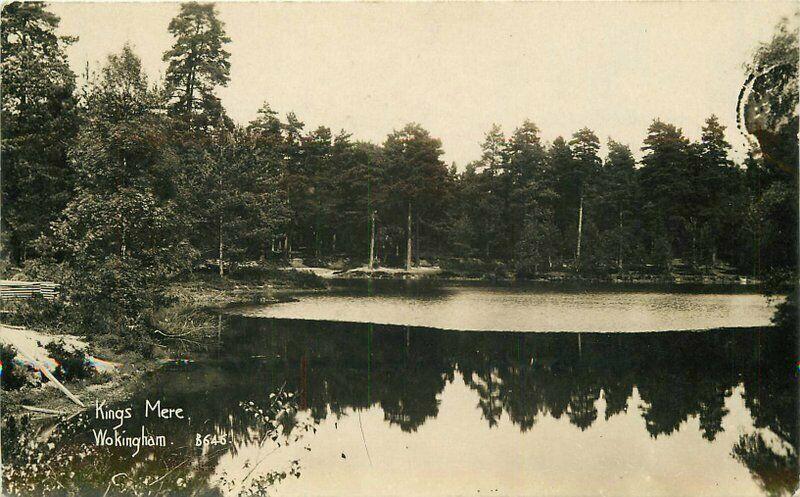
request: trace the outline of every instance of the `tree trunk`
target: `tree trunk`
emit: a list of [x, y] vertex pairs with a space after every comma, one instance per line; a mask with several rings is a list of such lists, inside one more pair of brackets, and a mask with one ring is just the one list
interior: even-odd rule
[[370, 240], [369, 263], [369, 269], [372, 270], [374, 269], [374, 259], [375, 237], [375, 211], [373, 211], [371, 215], [371, 233]]
[[575, 260], [576, 268], [580, 266], [581, 241], [582, 237], [582, 230], [583, 208], [583, 194], [581, 194], [580, 198], [578, 216], [577, 238], [576, 251], [576, 255]]
[[189, 74], [187, 79], [186, 96], [186, 112], [190, 117], [193, 110], [193, 98], [195, 78], [196, 76], [194, 68], [193, 67]]
[[622, 212], [620, 209], [619, 214], [619, 219], [618, 223], [619, 233], [618, 256], [617, 265], [618, 263], [618, 270], [622, 271], [623, 260], [622, 259], [623, 243], [623, 239], [622, 226], [623, 228], [622, 219]]
[[[121, 218], [121, 243], [120, 252], [121, 258], [125, 258], [127, 251], [127, 244], [126, 246], [127, 238], [127, 220], [124, 213]], [[122, 165], [123, 171], [127, 171], [127, 161], [125, 156], [122, 160]]]
[[219, 221], [218, 238], [219, 244], [218, 261], [219, 269], [219, 273], [220, 277], [224, 276], [223, 244], [222, 225], [222, 219], [220, 216]]
[[411, 205], [411, 201], [408, 204], [407, 229], [407, 242], [406, 265], [406, 270], [409, 271], [412, 265], [412, 224]]
[[414, 247], [413, 252], [414, 258], [413, 256], [413, 261], [415, 266], [419, 266], [420, 252], [419, 243], [420, 245], [420, 233], [419, 235], [420, 223], [418, 219], [418, 222], [414, 224], [414, 236], [413, 245]]

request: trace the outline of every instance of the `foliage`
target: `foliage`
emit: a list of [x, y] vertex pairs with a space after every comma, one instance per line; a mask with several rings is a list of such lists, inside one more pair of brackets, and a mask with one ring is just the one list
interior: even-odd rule
[[47, 329], [58, 332], [70, 331], [70, 321], [67, 317], [68, 313], [63, 301], [59, 300], [46, 300], [37, 295], [32, 298], [14, 300], [6, 303], [5, 307], [9, 312], [7, 320], [9, 324], [35, 329]]
[[494, 279], [505, 279], [510, 276], [510, 272], [506, 264], [498, 260], [491, 261], [475, 258], [443, 258], [439, 260], [439, 264], [442, 270], [442, 274], [446, 276], [453, 276], [471, 278]]
[[206, 243], [197, 243], [202, 251], [211, 257], [215, 256], [221, 275], [227, 260], [250, 260], [265, 256], [267, 245], [287, 218], [287, 212], [278, 188], [277, 176], [278, 166], [272, 157], [257, 146], [259, 135], [241, 128], [231, 130], [223, 129], [214, 134], [205, 160], [198, 163], [194, 171], [195, 196], [190, 200], [199, 219], [197, 232]]
[[785, 300], [777, 305], [776, 311], [772, 319], [773, 324], [785, 330], [790, 333], [795, 333], [798, 328], [798, 299], [797, 290], [795, 289], [789, 292]]
[[784, 19], [777, 25], [772, 40], [759, 46], [751, 59], [745, 66], [748, 76], [739, 98], [737, 115], [740, 125], [757, 140], [760, 149], [769, 167], [778, 169], [797, 178], [798, 164], [798, 56], [798, 45], [797, 22], [800, 16], [796, 15], [791, 19]]
[[2, 371], [0, 375], [3, 390], [16, 390], [24, 386], [27, 381], [24, 371], [16, 361], [17, 351], [13, 346], [5, 344], [0, 344], [0, 365], [2, 365]]
[[[383, 162], [381, 179], [383, 191], [379, 201], [382, 208], [384, 224], [388, 229], [382, 244], [394, 245], [397, 252], [403, 244], [406, 266], [410, 265], [412, 254], [416, 253], [418, 258], [420, 247], [420, 236], [430, 243], [436, 243], [439, 232], [437, 224], [442, 218], [449, 192], [448, 170], [440, 158], [443, 153], [441, 141], [433, 136], [419, 124], [411, 123], [389, 134], [384, 142], [382, 157]], [[413, 242], [415, 238], [417, 244], [414, 249]], [[400, 243], [404, 237], [406, 244]], [[402, 238], [398, 236], [402, 232]]]
[[254, 265], [238, 266], [229, 273], [229, 279], [236, 282], [253, 283], [275, 283], [304, 288], [322, 288], [325, 286], [324, 281], [321, 277], [311, 272], [294, 270], [286, 270], [270, 266]]
[[[258, 401], [240, 402], [239, 406], [245, 413], [253, 418], [257, 426], [255, 430], [261, 434], [257, 442], [257, 446], [261, 447], [269, 443], [280, 445], [281, 431], [286, 431], [289, 426], [298, 431], [316, 431], [311, 422], [297, 422], [295, 417], [297, 412], [297, 404], [294, 393], [285, 391], [282, 386], [277, 392], [270, 393], [267, 401]], [[301, 474], [299, 460], [294, 459], [290, 464], [288, 472], [273, 470], [254, 475], [258, 467], [259, 461], [241, 478], [234, 479], [223, 473], [218, 484], [229, 492], [236, 490], [239, 497], [263, 496], [268, 495], [269, 490], [289, 476], [299, 478]], [[298, 441], [300, 436], [295, 436], [293, 440]]]
[[192, 252], [181, 237], [181, 223], [175, 207], [175, 189], [171, 181], [175, 164], [166, 136], [167, 121], [159, 111], [160, 101], [157, 92], [151, 88], [142, 72], [139, 60], [127, 45], [120, 54], [111, 55], [99, 78], [92, 82], [85, 123], [68, 155], [75, 166], [76, 193], [52, 228], [52, 234], [41, 241], [43, 252], [54, 261], [63, 261], [65, 267], [61, 281], [80, 327], [92, 333], [114, 332], [123, 334], [142, 328], [147, 311], [164, 304], [163, 289], [167, 277], [186, 265], [185, 255]]
[[68, 37], [59, 37], [56, 33], [60, 19], [45, 9], [43, 2], [13, 2], [3, 6], [0, 24], [0, 44], [3, 54], [0, 70], [2, 77], [2, 107], [1, 150], [3, 159], [2, 176], [2, 237], [0, 243], [12, 260], [18, 263], [36, 255], [33, 243], [41, 234], [46, 233], [50, 222], [55, 219], [71, 197], [72, 179], [66, 158], [66, 148], [75, 135], [79, 120], [75, 90], [75, 77], [67, 62], [65, 48], [76, 39]]
[[222, 47], [231, 40], [226, 36], [223, 23], [218, 19], [214, 4], [206, 3], [189, 2], [181, 4], [179, 14], [169, 23], [168, 30], [175, 38], [175, 42], [171, 49], [164, 53], [163, 60], [168, 63], [165, 79], [167, 90], [170, 97], [170, 110], [188, 121], [195, 127], [203, 128], [217, 125], [225, 116], [220, 100], [214, 93], [215, 86], [226, 86], [229, 80], [230, 64], [228, 60], [231, 55]]
[[86, 378], [92, 375], [93, 370], [84, 351], [74, 347], [67, 346], [63, 340], [52, 341], [45, 346], [49, 356], [56, 361], [57, 365], [54, 375], [57, 379], [64, 381], [69, 381]]
[[[196, 447], [197, 428], [195, 424], [183, 423], [173, 424], [170, 439], [191, 441], [187, 445], [168, 448], [142, 448], [142, 454], [131, 458], [130, 447], [97, 446], [94, 442], [91, 430], [101, 426], [89, 411], [60, 419], [51, 430], [40, 431], [29, 417], [4, 414], [2, 446], [4, 461], [2, 478], [5, 495], [95, 495], [168, 496], [177, 495], [266, 495], [280, 482], [290, 476], [300, 477], [300, 463], [295, 459], [276, 467], [274, 459], [248, 461], [231, 477], [224, 471], [217, 472], [219, 461], [245, 443], [251, 443], [270, 454], [282, 446], [300, 442], [305, 433], [316, 429], [312, 420], [299, 419], [297, 397], [283, 388], [267, 394], [261, 392], [251, 401], [232, 406], [241, 422], [232, 425], [209, 419], [206, 425], [214, 434], [236, 439], [235, 444], [209, 445], [206, 451]], [[145, 423], [145, 418], [138, 418], [134, 421]]]
[[764, 169], [753, 175], [759, 185], [759, 193], [752, 197], [751, 204], [754, 224], [764, 220], [764, 226], [753, 226], [752, 233], [766, 238], [767, 262], [757, 260], [762, 269], [783, 271], [784, 278], [772, 282], [767, 289], [767, 293], [776, 293], [779, 288], [788, 285], [792, 288], [786, 301], [778, 307], [773, 322], [792, 331], [797, 332], [798, 250], [798, 135], [800, 131], [800, 119], [798, 115], [798, 75], [800, 71], [798, 60], [798, 41], [797, 22], [800, 16], [796, 13], [793, 19], [784, 19], [777, 26], [772, 40], [759, 46], [746, 68], [749, 74], [739, 99], [739, 116], [746, 131], [756, 139], [763, 156]]

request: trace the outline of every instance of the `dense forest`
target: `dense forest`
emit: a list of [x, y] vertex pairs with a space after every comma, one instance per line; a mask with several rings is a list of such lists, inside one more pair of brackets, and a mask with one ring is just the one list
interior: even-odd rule
[[586, 275], [638, 272], [668, 272], [675, 263], [702, 270], [722, 267], [741, 275], [795, 275], [797, 251], [797, 35], [781, 22], [772, 40], [756, 48], [741, 77], [749, 91], [740, 98], [741, 131], [751, 136], [753, 148], [741, 164], [732, 158], [725, 128], [713, 114], [697, 125], [702, 139], [693, 142], [675, 125], [655, 118], [646, 131], [640, 161], [628, 145], [609, 139], [606, 144], [587, 127], [545, 143], [535, 122], [525, 121], [509, 134], [492, 125], [482, 142], [482, 156], [464, 167], [444, 164], [442, 142], [415, 122], [394, 131], [380, 145], [359, 141], [345, 131], [306, 128], [300, 117], [290, 112], [283, 116], [266, 102], [251, 123], [233, 123], [216, 92], [230, 80], [229, 40], [213, 4], [184, 3], [167, 28], [175, 40], [163, 53], [166, 70], [163, 80], [150, 81], [133, 49], [127, 46], [79, 80], [70, 68], [64, 49], [77, 39], [56, 35], [59, 19], [41, 2], [12, 3], [2, 10], [2, 253], [6, 266], [24, 267], [28, 275], [64, 282], [73, 302], [81, 302], [86, 324], [106, 314], [121, 326], [135, 327], [144, 310], [160, 306], [164, 284], [177, 275], [209, 267], [222, 276], [242, 262], [284, 263], [299, 257], [308, 263], [343, 261], [352, 266], [455, 265], [469, 260], [501, 267], [510, 277], [527, 278], [555, 271]]

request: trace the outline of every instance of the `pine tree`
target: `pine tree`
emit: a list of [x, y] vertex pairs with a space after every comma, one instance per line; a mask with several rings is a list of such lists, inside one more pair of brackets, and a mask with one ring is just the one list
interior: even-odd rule
[[691, 245], [689, 231], [690, 218], [695, 214], [691, 203], [693, 195], [692, 177], [690, 163], [690, 144], [679, 127], [655, 119], [648, 129], [648, 134], [644, 141], [642, 167], [639, 174], [641, 193], [643, 200], [642, 215], [643, 219], [645, 248], [651, 254], [652, 262], [660, 266], [668, 264], [673, 255], [682, 256], [691, 255]]
[[473, 177], [465, 176], [471, 188], [470, 203], [474, 206], [472, 218], [477, 224], [471, 229], [483, 235], [478, 235], [482, 240], [480, 253], [487, 258], [498, 258], [507, 256], [507, 243], [506, 237], [508, 222], [507, 215], [509, 196], [509, 176], [506, 170], [506, 153], [507, 139], [498, 125], [493, 125], [487, 133], [481, 146], [482, 154], [480, 161], [476, 165], [477, 176]]
[[586, 201], [590, 194], [591, 180], [599, 172], [601, 163], [598, 153], [600, 146], [599, 139], [589, 128], [582, 128], [574, 134], [569, 144], [572, 152], [574, 166], [572, 179], [578, 199], [577, 220], [577, 233], [575, 249], [575, 262], [577, 268], [581, 266], [581, 250], [583, 238], [584, 212]]
[[165, 79], [167, 90], [170, 96], [170, 109], [173, 115], [181, 116], [196, 129], [203, 129], [219, 125], [227, 120], [223, 107], [215, 92], [217, 86], [226, 86], [229, 81], [230, 64], [229, 59], [230, 55], [223, 46], [231, 41], [225, 32], [223, 23], [219, 20], [213, 3], [205, 4], [190, 2], [181, 4], [179, 13], [170, 23], [168, 29], [175, 38], [175, 43], [163, 56], [163, 60], [168, 63]]
[[552, 213], [549, 207], [554, 193], [549, 187], [549, 183], [545, 150], [541, 143], [538, 126], [527, 120], [516, 129], [508, 142], [505, 154], [507, 158], [508, 194], [507, 210], [505, 217], [508, 225], [507, 238], [508, 245], [507, 254], [508, 260], [525, 259], [525, 266], [534, 266], [534, 272], [538, 272], [538, 268], [542, 262], [552, 260], [553, 234], [554, 230]]
[[66, 158], [66, 148], [75, 136], [78, 123], [77, 100], [75, 96], [75, 76], [68, 66], [65, 49], [76, 38], [56, 36], [60, 19], [46, 10], [46, 4], [39, 2], [14, 2], [3, 6], [0, 28], [2, 87], [2, 226], [1, 254], [19, 263], [34, 254], [34, 240], [48, 232], [49, 223], [54, 220], [63, 209], [72, 194], [72, 179]]
[[731, 253], [727, 250], [738, 242], [731, 237], [736, 231], [738, 217], [732, 209], [737, 199], [742, 193], [739, 188], [740, 182], [738, 171], [734, 169], [733, 163], [728, 156], [728, 152], [731, 148], [725, 137], [725, 127], [720, 124], [717, 117], [712, 115], [705, 122], [699, 147], [699, 155], [698, 166], [693, 184], [696, 192], [696, 206], [701, 212], [705, 237], [701, 252], [703, 260], [715, 264], [721, 248], [729, 261]]
[[553, 180], [553, 187], [558, 201], [552, 204], [554, 212], [554, 221], [558, 230], [560, 239], [559, 260], [574, 260], [574, 247], [572, 240], [577, 228], [575, 213], [578, 206], [578, 194], [574, 179], [574, 159], [569, 145], [563, 137], [559, 136], [553, 142], [547, 152], [547, 159]]
[[599, 259], [605, 265], [620, 270], [636, 256], [639, 251], [638, 242], [639, 234], [636, 229], [637, 220], [640, 213], [637, 205], [635, 160], [629, 147], [613, 140], [608, 140], [608, 153], [594, 197], [594, 203], [597, 209], [598, 226], [602, 233]]
[[213, 133], [211, 149], [204, 166], [200, 171], [200, 185], [205, 194], [197, 207], [202, 216], [201, 231], [212, 244], [206, 244], [207, 255], [215, 257], [220, 277], [224, 275], [226, 266], [229, 262], [260, 258], [266, 247], [266, 241], [271, 239], [287, 221], [287, 211], [278, 184], [278, 165], [269, 144], [263, 141], [264, 137], [256, 132], [258, 124], [248, 130], [240, 127], [229, 130], [223, 127]]
[[[386, 213], [395, 216], [395, 225], [405, 232], [405, 264], [407, 269], [411, 268], [413, 258], [412, 249], [415, 233], [419, 233], [421, 223], [424, 227], [436, 229], [434, 222], [442, 216], [442, 206], [448, 194], [448, 171], [440, 158], [442, 154], [441, 142], [419, 125], [412, 123], [389, 135], [384, 144], [385, 171], [386, 175], [385, 182], [388, 192], [391, 212]], [[430, 239], [437, 234], [430, 232]], [[400, 212], [404, 219], [398, 219]]]

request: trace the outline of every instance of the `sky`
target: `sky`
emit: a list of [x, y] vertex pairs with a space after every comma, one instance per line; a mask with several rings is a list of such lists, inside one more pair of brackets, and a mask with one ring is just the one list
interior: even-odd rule
[[[217, 8], [230, 39], [231, 82], [217, 91], [230, 116], [241, 124], [251, 120], [265, 101], [282, 115], [292, 110], [310, 129], [324, 124], [336, 132], [343, 128], [356, 139], [382, 143], [387, 134], [409, 122], [417, 122], [443, 141], [444, 161], [462, 166], [480, 157], [480, 143], [493, 123], [501, 125], [507, 136], [527, 118], [538, 125], [546, 142], [588, 126], [605, 142], [609, 137], [631, 146], [637, 157], [650, 122], [656, 117], [681, 127], [689, 138], [698, 139], [705, 119], [715, 113], [727, 130], [736, 158], [743, 157], [748, 143], [736, 127], [735, 103], [744, 78], [744, 66], [760, 42], [770, 40], [777, 21], [797, 10], [796, 3], [779, 1], [721, 2], [576, 2], [252, 3], [217, 2]], [[162, 77], [167, 67], [160, 57], [174, 42], [166, 27], [179, 9], [178, 3], [52, 3], [49, 8], [61, 17], [60, 32], [81, 38], [67, 52], [76, 73], [100, 66], [109, 53], [118, 51], [129, 41], [152, 79]]]

